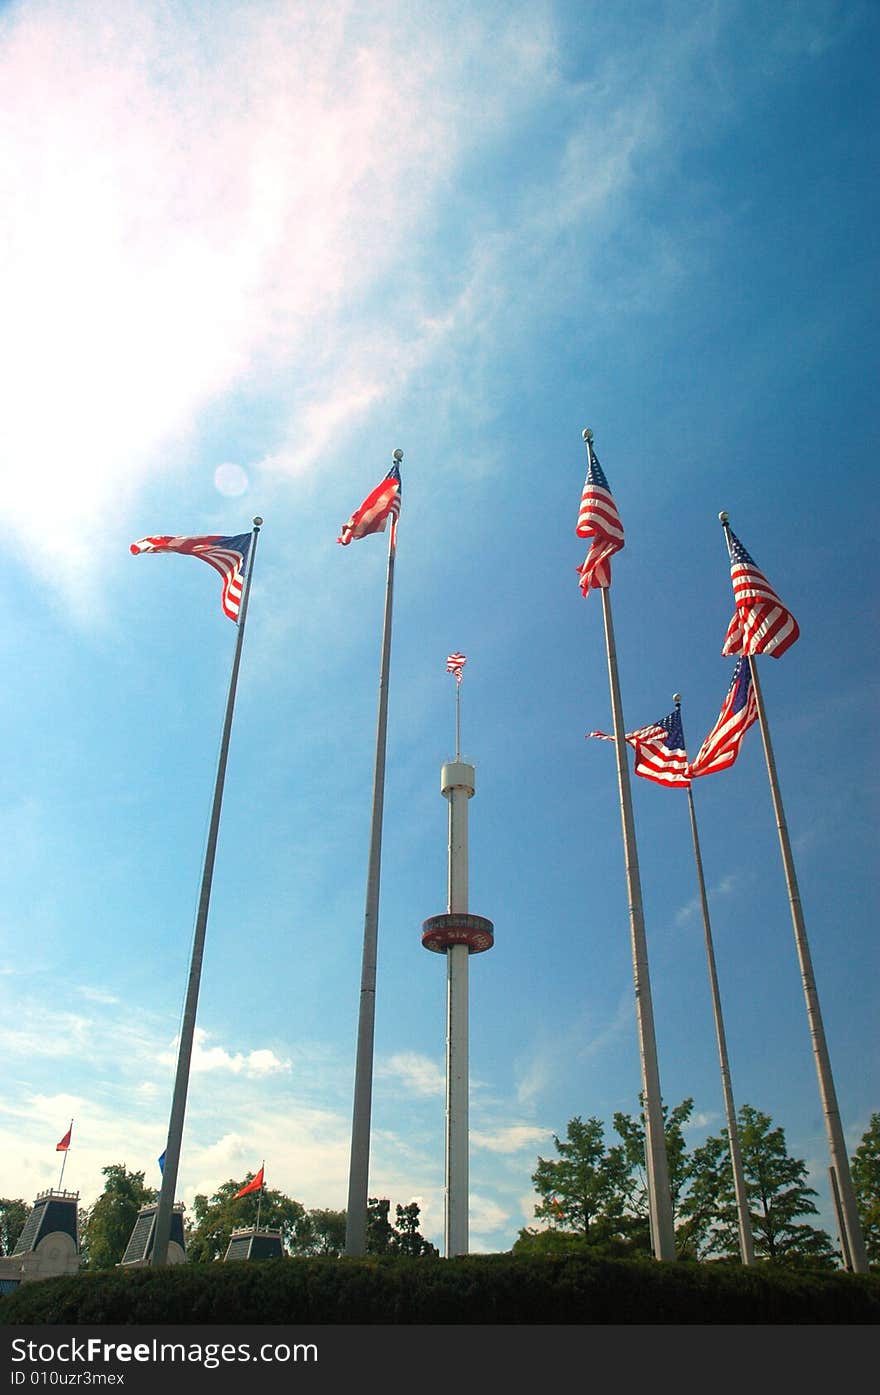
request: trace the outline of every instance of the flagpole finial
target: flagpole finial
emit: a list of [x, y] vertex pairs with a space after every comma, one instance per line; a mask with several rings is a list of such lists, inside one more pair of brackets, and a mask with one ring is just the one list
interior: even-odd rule
[[582, 436], [585, 442], [592, 442], [593, 438], [593, 434], [592, 429], [588, 428], [583, 429]]
[[680, 706], [681, 702], [681, 694], [677, 693], [673, 693], [673, 701], [676, 706]]
[[259, 516], [255, 516], [253, 520], [254, 526], [258, 528], [262, 526], [264, 520]]
[[725, 510], [720, 511], [718, 517], [723, 526], [727, 524], [729, 520], [729, 515]]
[[392, 454], [392, 458], [394, 462], [399, 464], [403, 458], [403, 452], [400, 448], [396, 448]]

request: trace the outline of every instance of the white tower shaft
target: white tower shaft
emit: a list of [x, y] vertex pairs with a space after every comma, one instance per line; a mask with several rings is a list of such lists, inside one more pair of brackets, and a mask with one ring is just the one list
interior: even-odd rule
[[[445, 1247], [446, 1257], [468, 1253], [469, 1156], [468, 973], [469, 948], [466, 943], [450, 944], [447, 950], [447, 1067], [446, 1146]], [[457, 760], [441, 767], [441, 789], [449, 804], [448, 881], [448, 912], [465, 915], [468, 911], [468, 801], [475, 792], [475, 771], [472, 765]]]

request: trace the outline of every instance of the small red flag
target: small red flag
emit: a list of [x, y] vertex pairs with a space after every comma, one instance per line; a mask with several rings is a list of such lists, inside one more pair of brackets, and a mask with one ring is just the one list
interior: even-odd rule
[[70, 1145], [72, 1132], [72, 1124], [63, 1138], [56, 1144], [56, 1151], [67, 1151]]
[[236, 1199], [252, 1192], [261, 1190], [263, 1186], [264, 1176], [264, 1168], [262, 1165], [260, 1170], [252, 1180], [244, 1185], [234, 1196], [232, 1199]]

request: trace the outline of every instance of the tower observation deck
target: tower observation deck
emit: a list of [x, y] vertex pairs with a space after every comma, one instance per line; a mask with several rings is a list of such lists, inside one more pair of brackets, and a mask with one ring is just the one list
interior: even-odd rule
[[455, 761], [445, 763], [441, 769], [441, 793], [448, 801], [448, 912], [430, 917], [422, 925], [422, 947], [447, 956], [447, 1036], [445, 1219], [445, 1256], [468, 1253], [469, 1158], [468, 971], [470, 956], [494, 947], [494, 923], [468, 911], [468, 802], [475, 794], [475, 768], [457, 757]]

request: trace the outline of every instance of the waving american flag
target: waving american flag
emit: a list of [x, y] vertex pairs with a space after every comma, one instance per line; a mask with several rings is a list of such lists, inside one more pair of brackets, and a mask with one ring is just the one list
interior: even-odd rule
[[589, 589], [609, 587], [611, 582], [610, 557], [624, 547], [624, 533], [621, 521], [604, 473], [588, 439], [586, 443], [589, 463], [581, 500], [576, 532], [578, 537], [591, 537], [593, 541], [585, 561], [579, 569], [581, 591], [586, 596]]
[[446, 671], [455, 675], [457, 683], [462, 682], [462, 674], [463, 668], [466, 662], [466, 656], [461, 653], [453, 653], [448, 656], [446, 664]]
[[[635, 750], [634, 773], [664, 786], [686, 788], [691, 784], [680, 713], [678, 708], [655, 723], [626, 734], [625, 739]], [[587, 736], [613, 741], [614, 737], [600, 731], [590, 731]]]
[[798, 624], [735, 534], [728, 529], [730, 540], [730, 569], [736, 609], [728, 627], [722, 650], [723, 655], [755, 655], [765, 653], [777, 658], [800, 637]]
[[130, 552], [135, 555], [143, 553], [178, 553], [194, 556], [206, 562], [219, 572], [223, 580], [221, 602], [224, 613], [237, 623], [244, 582], [244, 569], [252, 535], [248, 533], [234, 536], [213, 535], [195, 536], [179, 536], [161, 535], [145, 537], [130, 545]]

